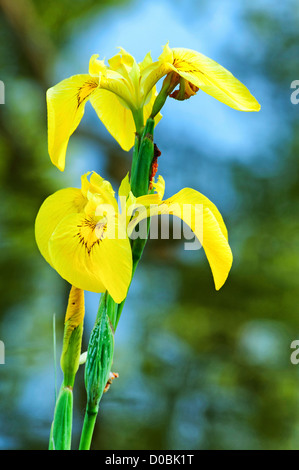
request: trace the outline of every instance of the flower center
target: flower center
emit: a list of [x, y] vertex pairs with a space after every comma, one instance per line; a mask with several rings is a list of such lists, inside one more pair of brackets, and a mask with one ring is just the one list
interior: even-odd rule
[[89, 255], [94, 246], [99, 244], [103, 239], [105, 235], [107, 228], [107, 223], [100, 222], [96, 222], [90, 218], [85, 218], [81, 224], [77, 225], [78, 231], [75, 236], [79, 238], [79, 244], [82, 244], [86, 249]]

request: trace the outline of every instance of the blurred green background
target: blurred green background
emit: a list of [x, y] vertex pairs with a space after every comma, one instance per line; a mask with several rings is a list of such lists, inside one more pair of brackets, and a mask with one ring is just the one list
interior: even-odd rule
[[[53, 352], [53, 315], [56, 320], [57, 352], [56, 383], [60, 386], [61, 375], [59, 367], [63, 322], [69, 287], [47, 264], [38, 252], [34, 238], [34, 220], [41, 203], [52, 192], [66, 186], [80, 186], [81, 173], [94, 170], [112, 182], [115, 190], [130, 167], [131, 154], [124, 153], [96, 117], [94, 110], [87, 104], [84, 118], [69, 143], [65, 173], [60, 173], [50, 162], [47, 151], [45, 92], [48, 87], [73, 74], [87, 73], [89, 57], [95, 52], [109, 59], [121, 45], [140, 61], [150, 49], [155, 60], [168, 40], [171, 47], [184, 47], [198, 50], [224, 65], [246, 85], [262, 105], [260, 113], [239, 113], [201, 92], [186, 102], [168, 101], [163, 110], [163, 118], [156, 129], [155, 139], [161, 151], [159, 170], [166, 180], [166, 197], [189, 185], [210, 198], [224, 215], [234, 256], [233, 268], [224, 287], [216, 293], [204, 251], [186, 251], [182, 240], [150, 240], [136, 274], [117, 330], [114, 370], [121, 374], [103, 400], [93, 442], [93, 449], [299, 449], [299, 367], [290, 363], [291, 342], [299, 338], [299, 106], [291, 103], [291, 82], [299, 78], [299, 13], [297, 1], [254, 0], [250, 1], [219, 0], [85, 1], [0, 0], [0, 79], [5, 83], [5, 104], [0, 106], [1, 255], [0, 338], [5, 344], [5, 364], [0, 366], [0, 449], [46, 449], [54, 405], [55, 371]], [[73, 447], [77, 449], [84, 412], [85, 394], [82, 367], [76, 379]], [[99, 295], [87, 293], [84, 349], [95, 318]]]

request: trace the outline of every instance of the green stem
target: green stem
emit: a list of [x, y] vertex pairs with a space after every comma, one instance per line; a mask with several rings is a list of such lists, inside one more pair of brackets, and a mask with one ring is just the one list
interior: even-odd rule
[[135, 143], [134, 145], [132, 161], [131, 170], [131, 175], [136, 173], [137, 169], [139, 153], [140, 144], [141, 140], [141, 135], [137, 133], [136, 134], [135, 139]]
[[84, 420], [82, 431], [81, 438], [79, 446], [79, 450], [89, 450], [91, 445], [93, 434], [98, 412], [98, 409], [92, 411], [86, 410]]
[[154, 155], [154, 150], [153, 135], [154, 127], [155, 123], [153, 119], [148, 119], [140, 140], [138, 154], [133, 156], [135, 157], [134, 165], [132, 165], [131, 176], [131, 190], [135, 197], [138, 197], [147, 194], [149, 189], [149, 183], [150, 173]]
[[159, 93], [156, 98], [153, 106], [151, 116], [149, 117], [153, 118], [158, 114], [164, 105], [168, 96], [174, 89], [178, 84], [180, 79], [179, 75], [174, 72], [170, 72], [166, 77], [163, 82], [162, 87]]
[[143, 108], [140, 108], [140, 109], [132, 111], [132, 113], [136, 129], [136, 133], [140, 135], [141, 135], [144, 125]]

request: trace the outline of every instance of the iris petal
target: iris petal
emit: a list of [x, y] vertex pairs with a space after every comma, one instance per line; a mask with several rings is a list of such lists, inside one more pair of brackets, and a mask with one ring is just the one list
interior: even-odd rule
[[180, 48], [173, 48], [173, 62], [171, 65], [173, 70], [186, 80], [223, 103], [235, 109], [242, 111], [260, 111], [260, 105], [245, 86], [225, 68], [213, 60], [202, 54], [191, 50]]
[[185, 188], [170, 198], [157, 204], [153, 197], [158, 195], [150, 195], [138, 198], [137, 204], [144, 204], [138, 210], [137, 216], [130, 222], [127, 233], [131, 234], [135, 226], [142, 220], [150, 216], [167, 214], [171, 214], [180, 218], [189, 226], [199, 240], [203, 247], [210, 265], [214, 280], [216, 289], [219, 290], [225, 282], [228, 276], [232, 263], [232, 253], [228, 243], [227, 230], [222, 217], [216, 206], [210, 200], [200, 193], [190, 188]]
[[98, 79], [87, 74], [83, 75], [76, 75], [64, 80], [48, 90], [47, 95], [48, 123], [48, 150], [52, 163], [58, 167], [62, 172], [65, 167], [65, 161], [66, 151], [69, 139], [78, 126], [84, 114], [85, 103], [94, 92], [98, 85]]
[[87, 201], [84, 197], [80, 189], [74, 188], [66, 188], [56, 192], [47, 198], [43, 203], [38, 212], [35, 223], [35, 236], [38, 247], [41, 253], [49, 264], [52, 265], [51, 258], [49, 252], [48, 246], [50, 238], [56, 227], [66, 215], [80, 213]]
[[[49, 251], [53, 265], [59, 274], [71, 284], [81, 289], [96, 292], [103, 292], [107, 290], [118, 304], [125, 298], [131, 280], [132, 270], [132, 259], [130, 243], [127, 237], [123, 238], [116, 238], [105, 236], [103, 227], [98, 226], [92, 221], [84, 219], [81, 214], [73, 214], [64, 218], [58, 226], [52, 235], [49, 244]], [[90, 223], [90, 226], [83, 227], [85, 223]], [[115, 228], [117, 233], [118, 228], [117, 221]]]
[[132, 114], [130, 110], [123, 106], [117, 96], [110, 91], [103, 89], [98, 89], [91, 97], [90, 101], [98, 116], [112, 136], [116, 139], [119, 144], [125, 151], [129, 151], [133, 147], [135, 139], [135, 126]]

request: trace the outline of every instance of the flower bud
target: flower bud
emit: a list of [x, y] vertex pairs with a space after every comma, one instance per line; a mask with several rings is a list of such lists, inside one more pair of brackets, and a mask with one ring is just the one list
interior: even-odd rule
[[108, 381], [113, 360], [114, 344], [114, 332], [109, 317], [109, 302], [107, 302], [107, 295], [105, 293], [101, 300], [97, 320], [91, 334], [88, 349], [85, 371], [85, 384], [87, 395], [87, 412], [96, 412], [98, 408], [99, 403]]
[[65, 319], [65, 326], [64, 331], [63, 346], [60, 363], [64, 376], [64, 386], [73, 387], [75, 376], [79, 366], [82, 340], [84, 315], [85, 311], [84, 302], [84, 291], [73, 286], [72, 287], [70, 293]]

